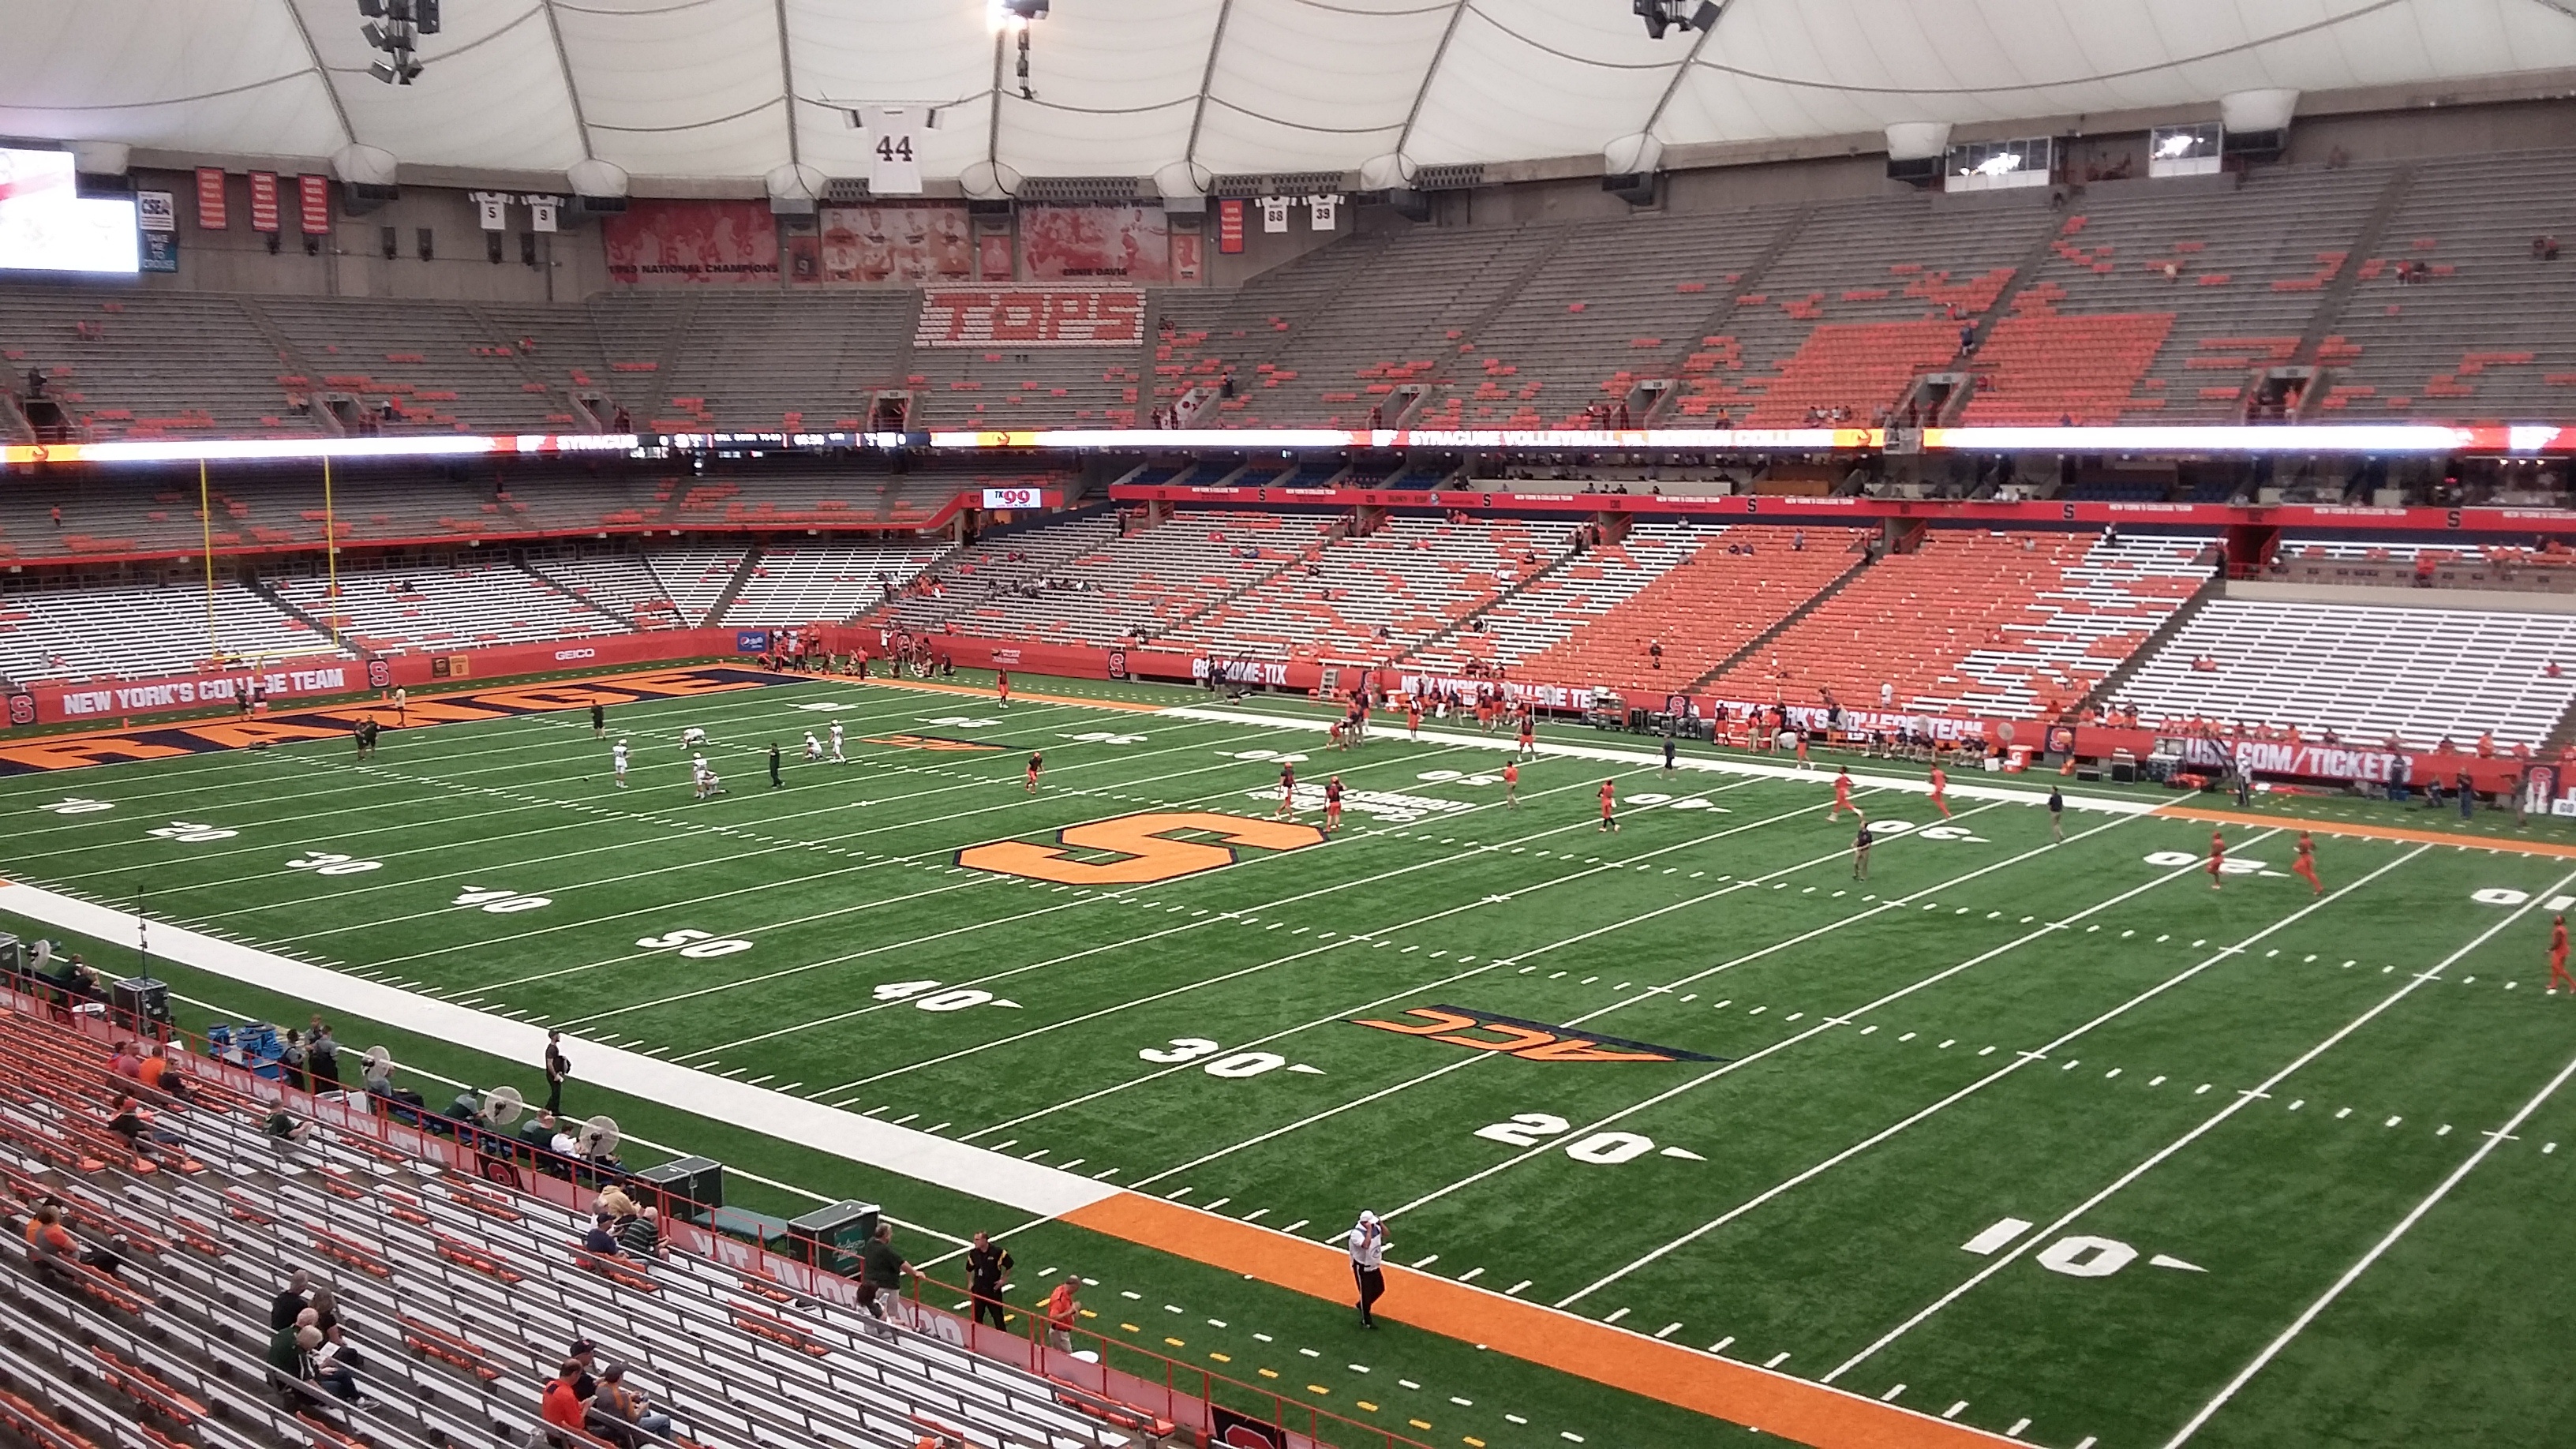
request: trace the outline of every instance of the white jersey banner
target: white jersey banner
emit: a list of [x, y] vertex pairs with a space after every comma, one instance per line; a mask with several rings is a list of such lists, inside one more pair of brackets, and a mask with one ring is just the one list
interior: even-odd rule
[[860, 112], [870, 154], [869, 187], [873, 196], [922, 195], [924, 188], [918, 159], [923, 113], [918, 110], [890, 107], [865, 107]]

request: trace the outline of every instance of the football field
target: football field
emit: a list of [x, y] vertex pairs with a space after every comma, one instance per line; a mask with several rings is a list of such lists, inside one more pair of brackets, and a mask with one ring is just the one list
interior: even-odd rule
[[[2557, 1370], [2576, 1282], [2555, 1246], [2576, 1202], [2576, 998], [2546, 993], [2550, 916], [2576, 894], [2576, 851], [2563, 828], [2453, 838], [2457, 816], [2318, 805], [2321, 894], [2292, 874], [2295, 801], [2220, 823], [2159, 809], [2176, 797], [2072, 785], [2060, 844], [2040, 803], [2054, 776], [1958, 778], [1944, 820], [1911, 765], [1850, 762], [1877, 843], [1859, 880], [1830, 770], [1691, 747], [1669, 775], [1643, 739], [1550, 725], [1506, 801], [1507, 737], [1385, 719], [1360, 747], [1333, 751], [1313, 706], [1045, 681], [1038, 697], [713, 671], [703, 693], [610, 696], [609, 734], [633, 759], [622, 790], [582, 708], [537, 709], [389, 731], [372, 761], [341, 735], [0, 778], [7, 879], [121, 907], [415, 995], [632, 1053], [1149, 1198], [1320, 1244], [1370, 1208], [1388, 1221], [1398, 1318], [1476, 1342], [1478, 1311], [1401, 1314], [1409, 1283], [1434, 1278], [1560, 1315], [1568, 1353], [1683, 1350], [2032, 1444], [2110, 1449], [2169, 1444], [2563, 1442], [2576, 1423]], [[1532, 1410], [1478, 1423], [1470, 1445], [1561, 1444], [1578, 1422]], [[687, 728], [702, 728], [726, 793], [692, 799]], [[1339, 776], [1347, 814], [1326, 834], [1321, 786]], [[1602, 780], [1618, 784], [1617, 832], [1599, 828]], [[1296, 810], [1278, 817], [1282, 761], [1297, 770]], [[2226, 839], [2226, 873], [2205, 871], [2213, 827]]]

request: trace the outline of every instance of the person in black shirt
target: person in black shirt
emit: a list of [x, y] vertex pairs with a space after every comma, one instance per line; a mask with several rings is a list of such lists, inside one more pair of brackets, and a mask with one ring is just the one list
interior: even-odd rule
[[1868, 880], [1868, 856], [1873, 840], [1873, 836], [1864, 816], [1853, 843], [1853, 879], [1863, 881]]
[[606, 721], [604, 705], [595, 701], [590, 708], [591, 723], [595, 739], [605, 739]]
[[781, 753], [778, 745], [773, 740], [768, 747], [767, 765], [772, 787], [779, 788], [782, 784], [781, 773]]
[[310, 1279], [307, 1270], [298, 1269], [291, 1276], [286, 1287], [273, 1299], [271, 1319], [272, 1332], [282, 1332], [293, 1327], [299, 1314], [308, 1306]]
[[543, 1071], [549, 1089], [543, 1113], [550, 1116], [561, 1112], [561, 1093], [564, 1080], [569, 1076], [569, 1060], [560, 1048], [560, 1031], [549, 1030], [543, 1060]]
[[2053, 784], [2047, 800], [2047, 805], [2050, 821], [2052, 843], [2063, 842], [2063, 818], [2064, 802], [2061, 790]]
[[991, 1243], [986, 1233], [979, 1231], [975, 1235], [966, 1256], [971, 1297], [973, 1301], [972, 1319], [979, 1323], [989, 1320], [996, 1329], [1007, 1329], [1008, 1318], [1001, 1297], [1015, 1262], [1010, 1252]]

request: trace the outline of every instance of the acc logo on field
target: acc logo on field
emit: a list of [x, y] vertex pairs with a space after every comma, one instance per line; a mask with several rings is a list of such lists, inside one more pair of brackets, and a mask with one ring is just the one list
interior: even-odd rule
[[367, 661], [367, 679], [369, 687], [379, 689], [389, 688], [392, 683], [390, 662], [382, 658], [374, 658]]
[[[1415, 1023], [1353, 1018], [1357, 1025], [1540, 1062], [1705, 1062], [1725, 1060], [1683, 1050], [1583, 1032], [1576, 1029], [1443, 1005], [1406, 1009], [1402, 1015], [1423, 1019]], [[1476, 1030], [1495, 1034], [1493, 1038], [1467, 1035]]]
[[[1200, 812], [1151, 812], [1070, 826], [1058, 832], [1053, 846], [1010, 840], [977, 845], [956, 853], [956, 864], [999, 874], [1073, 885], [1130, 885], [1155, 883], [1234, 864], [1239, 846], [1282, 852], [1323, 843], [1324, 832], [1309, 824]], [[1071, 859], [1071, 849], [1113, 853], [1124, 858], [1104, 861]], [[1183, 830], [1215, 835], [1216, 842], [1172, 838]]]
[[892, 734], [878, 737], [863, 737], [861, 743], [940, 752], [989, 752], [1004, 749], [1002, 745], [914, 734]]

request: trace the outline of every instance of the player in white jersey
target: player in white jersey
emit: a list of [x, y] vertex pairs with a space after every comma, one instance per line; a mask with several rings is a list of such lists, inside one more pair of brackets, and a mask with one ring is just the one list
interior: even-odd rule
[[844, 727], [839, 721], [833, 721], [830, 726], [830, 758], [837, 763], [847, 763], [844, 751], [845, 734]]
[[703, 746], [709, 742], [704, 728], [692, 726], [685, 728], [681, 742], [683, 748]]
[[616, 788], [622, 789], [627, 788], [626, 778], [629, 764], [629, 752], [627, 743], [621, 739], [613, 747], [613, 764]]
[[804, 733], [804, 757], [807, 762], [816, 762], [822, 758], [822, 745], [813, 732], [809, 730]]

